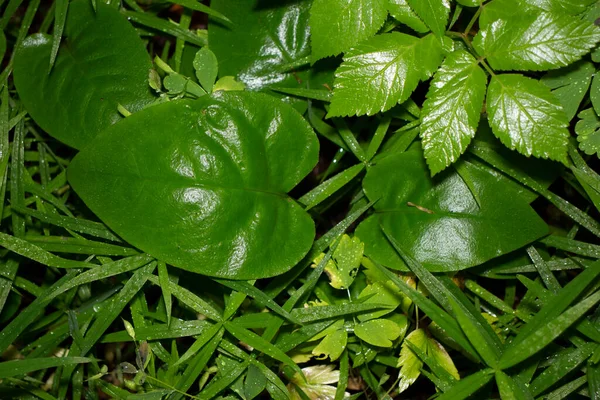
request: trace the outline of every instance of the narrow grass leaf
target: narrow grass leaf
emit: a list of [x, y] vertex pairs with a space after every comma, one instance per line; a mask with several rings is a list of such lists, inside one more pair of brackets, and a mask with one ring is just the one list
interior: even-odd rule
[[562, 386], [548, 394], [545, 398], [545, 400], [556, 400], [569, 399], [571, 394], [581, 388], [587, 381], [587, 376], [582, 376]]
[[204, 329], [202, 333], [188, 349], [172, 366], [175, 367], [181, 364], [185, 363], [206, 345], [210, 341], [222, 330], [222, 324], [216, 324], [207, 329]]
[[201, 37], [186, 29], [183, 29], [178, 25], [152, 15], [148, 13], [144, 13], [132, 11], [122, 11], [122, 14], [131, 21], [133, 22], [175, 37], [200, 47], [207, 45], [207, 41], [206, 38]]
[[436, 377], [439, 378], [437, 386], [442, 392], [448, 391], [457, 381], [438, 361], [435, 357], [430, 357], [426, 352], [422, 350], [417, 346], [416, 346], [410, 341], [408, 340], [404, 342], [408, 347], [423, 363], [427, 365]]
[[328, 198], [351, 181], [364, 170], [365, 166], [364, 164], [358, 164], [348, 168], [322, 183], [301, 197], [298, 201], [306, 206], [306, 210], [309, 210], [322, 202]]
[[172, 303], [169, 274], [165, 263], [161, 261], [158, 261], [158, 271], [159, 281], [163, 296], [167, 317], [167, 325], [169, 326], [171, 321]]
[[451, 304], [456, 318], [461, 328], [486, 364], [491, 367], [495, 367], [500, 356], [500, 352], [497, 347], [490, 343], [491, 342], [487, 337], [487, 333], [475, 318], [467, 312], [468, 311], [452, 298], [448, 298]]
[[392, 120], [391, 116], [384, 114], [380, 121], [376, 130], [371, 140], [367, 149], [366, 155], [368, 162], [375, 156], [381, 145], [383, 141], [388, 130]]
[[520, 384], [515, 380], [503, 372], [501, 371], [496, 371], [495, 378], [496, 376], [496, 382], [499, 389], [501, 400], [532, 400], [534, 399], [532, 395], [527, 388]]
[[287, 320], [294, 323], [299, 323], [289, 312], [285, 310], [280, 306], [271, 298], [262, 291], [244, 281], [237, 281], [221, 279], [213, 279], [217, 282], [224, 286], [236, 291], [243, 293], [252, 298], [253, 298]]
[[316, 89], [296, 88], [272, 88], [272, 90], [277, 92], [286, 94], [298, 97], [304, 98], [326, 102], [330, 102], [332, 97], [332, 92], [325, 90]]
[[219, 12], [195, 0], [169, 0], [170, 4], [171, 3], [177, 4], [189, 9], [207, 14], [213, 16], [222, 20], [226, 22], [231, 22], [226, 16]]
[[[191, 309], [215, 321], [222, 321], [221, 313], [206, 301], [187, 289], [173, 282], [169, 282], [170, 290], [173, 296], [174, 296]], [[155, 285], [160, 286], [160, 282], [159, 278], [155, 276], [150, 276], [149, 281]]]
[[365, 153], [359, 142], [357, 140], [354, 134], [347, 125], [344, 119], [340, 118], [334, 118], [333, 121], [337, 128], [340, 135], [352, 153], [362, 162], [366, 162], [367, 158]]
[[600, 246], [580, 241], [554, 235], [550, 235], [540, 240], [540, 242], [550, 247], [586, 257], [600, 258]]
[[84, 239], [59, 236], [26, 235], [24, 239], [45, 251], [62, 253], [107, 256], [113, 256], [122, 257], [140, 254], [138, 250], [129, 247]]
[[229, 332], [239, 340], [254, 348], [254, 349], [264, 353], [272, 358], [277, 360], [293, 368], [297, 372], [302, 375], [302, 373], [300, 369], [293, 360], [277, 347], [268, 342], [258, 335], [231, 322], [225, 322], [224, 326], [227, 330]]
[[547, 288], [551, 290], [555, 294], [559, 292], [561, 288], [560, 284], [547, 265], [535, 248], [536, 247], [531, 246], [527, 248], [527, 252], [539, 273]]
[[452, 388], [438, 397], [437, 400], [462, 400], [467, 398], [476, 392], [488, 383], [492, 379], [494, 371], [490, 369], [484, 369], [458, 381]]
[[296, 308], [291, 313], [292, 316], [303, 324], [328, 319], [337, 319], [342, 316], [353, 314], [360, 314], [382, 309], [389, 308], [388, 304], [366, 303], [360, 304], [346, 303], [348, 304], [329, 306], [317, 306], [305, 308]]
[[591, 400], [600, 400], [600, 364], [594, 364], [588, 363], [587, 368], [586, 374], [588, 382], [588, 389]]
[[[498, 368], [505, 369], [511, 367], [527, 359], [544, 348], [561, 334], [595, 305], [600, 301], [600, 292], [595, 293], [569, 309], [556, 318], [552, 319], [545, 319], [546, 324], [532, 332], [528, 332], [524, 329], [520, 332], [511, 345], [507, 347], [499, 362]], [[538, 317], [542, 314], [543, 308], [530, 323], [532, 325], [538, 321]]]
[[232, 385], [243, 373], [248, 367], [251, 361], [245, 361], [240, 363], [232, 369], [227, 372], [229, 373], [220, 375], [219, 377], [211, 381], [208, 386], [201, 391], [198, 396], [199, 399], [213, 399], [221, 392]]
[[104, 224], [83, 219], [47, 213], [16, 205], [11, 205], [12, 210], [24, 215], [28, 215], [41, 221], [49, 224], [61, 227], [81, 233], [116, 242], [123, 242], [119, 238], [110, 231]]
[[0, 364], [0, 379], [5, 379], [11, 377], [29, 373], [35, 371], [62, 366], [73, 364], [87, 363], [93, 361], [89, 358], [83, 357], [50, 357], [48, 358], [35, 358], [20, 360], [14, 360], [2, 362]]
[[599, 345], [592, 343], [587, 343], [578, 348], [570, 349], [565, 352], [560, 353], [557, 357], [553, 358], [552, 364], [541, 373], [529, 386], [530, 389], [533, 395], [538, 396], [554, 385], [571, 372], [577, 369], [587, 360], [597, 347]]
[[49, 65], [49, 74], [52, 69], [54, 65], [59, 49], [63, 33], [64, 27], [66, 22], [66, 18], [69, 5], [69, 0], [57, 0], [54, 11], [55, 15], [52, 42]]
[[407, 284], [396, 275], [387, 269], [377, 263], [372, 263], [391, 281], [412, 301], [433, 321], [451, 337], [460, 346], [469, 354], [477, 360], [481, 359], [476, 351], [460, 328], [456, 320], [445, 311], [430, 300], [421, 293]]

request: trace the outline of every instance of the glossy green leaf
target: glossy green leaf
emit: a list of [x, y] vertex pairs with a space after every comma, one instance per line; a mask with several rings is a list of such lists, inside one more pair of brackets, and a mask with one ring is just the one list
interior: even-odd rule
[[429, 29], [418, 16], [417, 16], [408, 3], [407, 0], [388, 0], [388, 10], [391, 16], [398, 21], [406, 25], [412, 29], [419, 33], [425, 33], [429, 31]]
[[590, 6], [594, 4], [598, 0], [530, 0], [532, 5], [533, 5], [549, 12], [553, 12], [558, 14], [565, 13], [572, 15], [578, 15], [584, 12]]
[[438, 342], [434, 339], [429, 337], [428, 339], [427, 355], [431, 358], [450, 375], [457, 380], [459, 380], [460, 376], [456, 367], [452, 359], [444, 347]]
[[592, 107], [579, 113], [578, 118], [580, 119], [575, 126], [575, 131], [579, 145], [580, 150], [589, 155], [600, 154], [600, 118]]
[[445, 34], [451, 7], [449, 0], [407, 0], [408, 3], [415, 12], [421, 19], [431, 30], [435, 34], [439, 37], [441, 37]]
[[415, 346], [426, 352], [427, 350], [427, 336], [424, 330], [420, 329], [416, 329], [407, 336], [404, 340], [398, 361], [399, 373], [399, 383], [398, 392], [400, 393], [404, 391], [419, 377], [423, 363], [410, 349], [405, 343], [408, 341]]
[[244, 393], [247, 400], [251, 400], [258, 396], [266, 387], [267, 380], [266, 378], [259, 368], [253, 365], [249, 365], [247, 373], [244, 382]]
[[196, 54], [193, 61], [193, 66], [195, 70], [195, 74], [199, 82], [208, 94], [211, 92], [218, 73], [218, 62], [215, 54], [207, 47], [202, 47]]
[[148, 83], [148, 72], [151, 67], [150, 59], [142, 42], [133, 28], [119, 12], [110, 6], [99, 4], [95, 14], [88, 0], [76, 0], [70, 4], [63, 40], [52, 71], [48, 75], [48, 68], [52, 43], [49, 36], [40, 34], [33, 35], [26, 39], [15, 56], [14, 65], [15, 86], [27, 110], [37, 124], [54, 137], [75, 148], [82, 149], [102, 130], [122, 118], [117, 110], [118, 103], [131, 112], [136, 112], [153, 100]]
[[457, 160], [464, 152], [474, 136], [478, 126], [486, 90], [487, 77], [476, 59], [464, 50], [458, 50], [449, 54], [434, 77], [422, 109], [420, 131], [424, 153], [432, 175], [436, 174]]
[[[552, 89], [552, 93], [557, 97], [565, 112], [569, 121], [576, 115], [577, 111], [589, 88], [592, 77], [594, 75], [595, 69], [592, 63], [582, 61], [561, 69], [549, 72], [540, 81]], [[594, 99], [594, 87], [589, 96]], [[600, 92], [600, 86], [596, 89]]]
[[263, 94], [243, 92], [221, 92], [193, 101], [185, 100], [161, 104], [135, 114], [104, 132], [96, 141], [74, 159], [69, 169], [69, 181], [88, 206], [115, 232], [137, 247], [177, 267], [217, 277], [241, 279], [253, 279], [281, 274], [294, 266], [310, 249], [314, 235], [314, 225], [309, 216], [291, 199], [285, 195], [311, 170], [317, 159], [318, 143], [312, 130], [296, 111], [272, 97]]
[[[450, 170], [435, 178], [431, 178], [421, 151], [414, 149], [407, 152], [386, 157], [370, 169], [363, 182], [364, 189], [368, 197], [381, 199], [375, 205], [376, 213], [361, 223], [355, 233], [365, 244], [365, 253], [371, 258], [391, 268], [406, 270], [405, 264], [391, 246], [381, 231], [380, 224], [400, 243], [410, 256], [414, 258], [430, 271], [449, 271], [467, 268], [522, 247], [547, 233], [546, 225], [529, 206], [526, 201], [520, 201], [512, 185], [508, 185], [503, 178], [485, 167], [470, 162], [462, 161], [462, 175]], [[487, 238], [473, 241], [472, 237]]]
[[521, 153], [526, 156], [532, 156], [566, 162], [569, 133], [567, 129], [568, 121], [565, 112], [555, 96], [551, 93], [549, 88], [538, 81], [519, 74], [506, 74], [493, 76], [488, 88], [487, 97], [487, 109], [490, 126], [494, 135], [500, 139], [504, 145]]
[[415, 89], [421, 79], [427, 79], [429, 73], [433, 73], [442, 61], [443, 51], [441, 43], [431, 35], [426, 36], [420, 39], [410, 35], [395, 32], [379, 35], [362, 43], [346, 53], [343, 62], [337, 70], [332, 101], [328, 116], [369, 115], [388, 110], [396, 104], [404, 102]]
[[311, 45], [312, 49], [311, 57], [313, 61], [329, 56], [337, 55], [348, 50], [363, 41], [373, 36], [383, 24], [387, 15], [386, 0], [314, 0], [310, 12]]
[[499, 19], [486, 26], [478, 33], [473, 42], [478, 53], [488, 61], [492, 68], [499, 70], [532, 70], [537, 71], [557, 68], [568, 65], [579, 59], [593, 48], [600, 39], [600, 29], [589, 22], [563, 14], [554, 14], [543, 12], [523, 12], [506, 19]]
[[356, 325], [354, 328], [354, 334], [365, 342], [375, 346], [384, 347], [391, 347], [393, 341], [397, 339], [402, 333], [402, 329], [393, 321], [385, 319], [374, 319], [372, 320], [366, 321]]
[[[308, 17], [310, 8], [310, 1], [304, 0], [282, 3], [277, 0], [212, 0], [211, 8], [227, 16], [233, 22], [225, 23], [221, 20], [210, 19], [208, 28], [210, 47], [219, 61], [219, 77], [234, 76], [252, 90], [260, 89], [266, 86], [303, 87], [296, 79], [296, 72], [287, 66], [310, 56]], [[305, 77], [306, 73], [299, 76]]]

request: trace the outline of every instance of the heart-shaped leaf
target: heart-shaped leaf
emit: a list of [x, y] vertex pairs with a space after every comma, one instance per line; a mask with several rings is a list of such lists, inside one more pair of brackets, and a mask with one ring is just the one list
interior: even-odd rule
[[219, 60], [219, 76], [234, 76], [246, 84], [249, 89], [258, 89], [267, 86], [299, 87], [292, 64], [310, 55], [308, 19], [311, 2], [306, 0], [287, 2], [284, 6], [279, 0], [212, 0], [211, 7], [227, 16], [232, 22], [227, 24], [218, 19], [210, 19], [209, 36], [210, 47]]
[[463, 160], [453, 168], [431, 179], [420, 149], [412, 149], [404, 153], [395, 154], [382, 159], [369, 170], [363, 182], [363, 187], [369, 199], [379, 199], [375, 206], [376, 213], [361, 223], [355, 234], [365, 243], [365, 254], [379, 263], [395, 269], [405, 269], [404, 263], [394, 251], [380, 229], [380, 223], [406, 249], [409, 254], [431, 271], [446, 271], [459, 270], [478, 265], [488, 260], [519, 248], [537, 239], [547, 233], [548, 227], [512, 186], [506, 183], [505, 179], [482, 165]]
[[184, 100], [166, 103], [146, 109], [109, 128], [74, 159], [68, 171], [69, 181], [88, 206], [110, 227], [127, 241], [154, 256], [177, 267], [208, 275], [236, 279], [255, 279], [281, 274], [297, 263], [311, 247], [315, 231], [311, 218], [295, 201], [285, 195], [313, 168], [318, 158], [318, 144], [315, 134], [305, 120], [291, 107], [268, 95], [246, 92], [219, 92], [195, 101]]
[[122, 118], [117, 109], [119, 104], [131, 112], [136, 112], [154, 100], [148, 84], [148, 73], [152, 66], [144, 45], [133, 28], [115, 8], [98, 1], [96, 13], [88, 0], [76, 0], [70, 4], [63, 38], [52, 72], [48, 73], [52, 42], [51, 36], [39, 34], [33, 35], [26, 39], [14, 58], [14, 81], [21, 100], [36, 123], [55, 138], [77, 149], [82, 149], [102, 130]]

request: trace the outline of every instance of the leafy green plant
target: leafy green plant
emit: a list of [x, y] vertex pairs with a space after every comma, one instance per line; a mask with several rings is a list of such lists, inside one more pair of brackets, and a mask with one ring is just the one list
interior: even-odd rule
[[289, 0], [213, 0], [207, 5], [191, 0], [81, 0], [48, 2], [13, 0], [1, 4], [0, 81], [0, 398], [84, 399], [291, 399], [403, 398], [600, 399], [600, 177], [596, 171], [600, 149], [599, 4], [596, 0]]

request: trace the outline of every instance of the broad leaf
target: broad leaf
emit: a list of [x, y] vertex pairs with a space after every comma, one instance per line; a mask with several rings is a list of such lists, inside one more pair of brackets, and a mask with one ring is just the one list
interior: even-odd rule
[[[400, 393], [404, 391], [419, 377], [423, 363], [410, 349], [404, 342], [402, 345], [398, 362], [399, 372], [399, 385], [398, 392]], [[426, 332], [421, 329], [417, 329], [409, 334], [404, 340], [409, 342], [426, 353], [428, 344]]]
[[532, 156], [566, 162], [569, 133], [567, 129], [568, 121], [563, 109], [555, 96], [551, 93], [549, 88], [538, 81], [519, 74], [508, 74], [493, 76], [488, 88], [487, 97], [487, 107], [489, 122], [493, 132], [508, 148], [515, 149], [525, 156]]
[[443, 51], [441, 43], [430, 35], [420, 39], [409, 35], [395, 32], [377, 36], [357, 46], [345, 54], [344, 61], [336, 71], [333, 96], [328, 116], [370, 115], [390, 109], [396, 104], [404, 102], [415, 89], [421, 79], [425, 79], [432, 74], [442, 61]]
[[417, 32], [421, 33], [425, 33], [429, 31], [429, 29], [415, 13], [409, 5], [407, 0], [388, 0], [388, 10], [390, 14], [393, 18]]
[[210, 7], [227, 16], [232, 22], [227, 24], [218, 19], [209, 19], [209, 34], [210, 48], [217, 57], [219, 64], [219, 76], [235, 76], [250, 89], [259, 89], [266, 86], [298, 87], [299, 85], [294, 74], [293, 67], [287, 67], [310, 55], [308, 19], [310, 1], [304, 0], [289, 2], [283, 5], [278, 0], [213, 0]]
[[579, 144], [579, 148], [585, 153], [589, 155], [600, 154], [600, 119], [592, 107], [579, 113], [578, 116], [579, 120], [575, 126], [575, 130]]
[[392, 341], [396, 340], [402, 333], [401, 327], [393, 321], [385, 319], [374, 319], [357, 324], [354, 328], [354, 334], [367, 343], [375, 346], [384, 347], [392, 347]]
[[[582, 61], [561, 69], [549, 72], [540, 81], [552, 89], [552, 93], [557, 97], [565, 112], [569, 121], [575, 116], [580, 105], [588, 90], [593, 74], [594, 76], [595, 69], [592, 63]], [[594, 88], [592, 86], [591, 96], [593, 100]]]
[[19, 95], [30, 115], [49, 134], [72, 147], [82, 149], [102, 130], [122, 118], [117, 110], [119, 104], [131, 112], [138, 111], [153, 100], [148, 83], [148, 74], [151, 67], [150, 59], [141, 40], [134, 29], [117, 10], [100, 2], [96, 13], [88, 0], [77, 0], [70, 4], [63, 38], [52, 72], [48, 74], [52, 43], [51, 36], [40, 34], [33, 35], [26, 39], [14, 58], [14, 80]]
[[564, 13], [572, 15], [578, 15], [584, 12], [590, 6], [597, 2], [597, 0], [529, 0], [531, 4], [544, 10], [558, 14]]
[[387, 308], [380, 311], [375, 311], [362, 314], [357, 317], [360, 321], [365, 321], [381, 317], [394, 311], [402, 302], [403, 298], [400, 292], [386, 283], [376, 282], [366, 286], [361, 292], [358, 299], [367, 298], [362, 304], [378, 304], [387, 306]]
[[193, 60], [193, 65], [198, 81], [207, 93], [211, 93], [218, 73], [218, 62], [215, 54], [207, 47], [202, 47], [196, 54]]
[[486, 90], [487, 77], [474, 58], [464, 50], [458, 50], [448, 56], [434, 77], [421, 113], [422, 122], [420, 128], [420, 133], [426, 159], [432, 174], [436, 174], [457, 160], [464, 152], [474, 136], [478, 126]]
[[484, 27], [473, 40], [473, 44], [479, 54], [487, 59], [492, 68], [499, 70], [533, 70], [537, 71], [557, 68], [568, 65], [579, 59], [593, 48], [600, 39], [600, 29], [587, 21], [577, 18], [562, 14], [554, 14], [543, 12], [527, 12], [505, 19], [499, 19]]
[[362, 41], [373, 36], [383, 24], [387, 15], [387, 0], [314, 0], [310, 13], [310, 22], [312, 53], [312, 60], [316, 61], [324, 57], [337, 55], [348, 50]]
[[340, 357], [346, 347], [348, 335], [342, 323], [342, 328], [334, 330], [333, 332], [325, 336], [321, 342], [312, 350], [312, 354], [318, 359], [324, 359], [329, 357], [330, 361], [335, 361]]
[[408, 3], [415, 12], [431, 30], [436, 35], [439, 37], [444, 36], [450, 12], [450, 0], [407, 0]]
[[285, 195], [311, 170], [317, 160], [318, 144], [315, 135], [303, 118], [287, 105], [267, 95], [247, 92], [220, 92], [194, 101], [180, 101], [161, 104], [134, 115], [107, 130], [73, 160], [68, 172], [69, 181], [88, 206], [111, 228], [130, 243], [160, 259], [178, 267], [203, 274], [227, 278], [253, 279], [284, 273], [303, 257], [311, 246], [314, 235], [314, 225], [309, 216], [291, 199]]
[[355, 233], [365, 244], [365, 255], [391, 268], [406, 270], [406, 266], [381, 232], [380, 223], [403, 247], [407, 253], [431, 271], [449, 271], [467, 268], [522, 247], [547, 233], [547, 226], [520, 196], [513, 186], [487, 168], [471, 162], [460, 161], [461, 175], [451, 169], [432, 179], [430, 175], [420, 150], [415, 149], [389, 156], [370, 169], [363, 182], [363, 187], [368, 197], [380, 200], [375, 204], [376, 213], [361, 223]]

